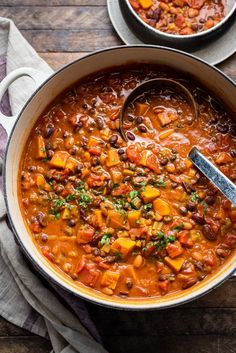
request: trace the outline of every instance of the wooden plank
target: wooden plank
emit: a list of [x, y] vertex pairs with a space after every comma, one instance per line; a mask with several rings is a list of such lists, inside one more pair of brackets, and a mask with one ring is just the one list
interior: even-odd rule
[[110, 29], [111, 26], [106, 7], [83, 6], [71, 7], [46, 7], [40, 6], [42, 7], [0, 7], [0, 16], [9, 18], [13, 20], [19, 29], [38, 29], [42, 30], [47, 29], [75, 29], [83, 30]]
[[72, 53], [39, 53], [40, 56], [51, 66], [53, 70], [56, 70], [69, 63], [72, 61], [73, 61], [80, 58], [89, 53], [89, 52], [76, 52]]
[[106, 4], [106, 0], [1, 0], [0, 5], [1, 7], [6, 6], [15, 6], [13, 7], [20, 6], [32, 6], [30, 7], [37, 6], [49, 6], [47, 7], [54, 6], [77, 6], [79, 5], [84, 6], [88, 5], [95, 6], [105, 6]]
[[178, 335], [182, 335], [186, 334], [191, 335], [214, 335], [218, 334], [225, 335], [236, 335], [236, 329], [235, 325], [236, 319], [236, 309], [214, 308], [215, 309], [207, 308], [186, 308], [182, 307], [158, 311], [140, 312], [113, 311], [110, 309], [100, 308], [96, 307], [92, 308], [90, 303], [89, 310], [93, 319], [97, 326], [99, 331], [108, 336], [113, 336], [111, 335], [126, 337], [134, 335], [152, 336], [169, 334]]
[[236, 336], [201, 336], [197, 335], [191, 336], [186, 335], [176, 336], [168, 334], [161, 336], [158, 335], [158, 331], [152, 326], [152, 330], [156, 331], [156, 337], [151, 337], [143, 335], [129, 336], [123, 338], [119, 338], [112, 336], [107, 336], [103, 337], [104, 344], [110, 353], [123, 353], [125, 352], [134, 353], [188, 353], [236, 353]]
[[38, 337], [34, 336], [32, 337], [2, 338], [0, 338], [0, 352], [3, 353], [48, 353], [52, 350], [51, 345], [49, 341], [45, 339]]
[[37, 52], [86, 52], [96, 50], [103, 48], [122, 44], [121, 40], [116, 36], [114, 30], [112, 28], [105, 30], [85, 30], [87, 31], [73, 30], [69, 31], [65, 30], [23, 30], [21, 31], [24, 36], [34, 48]]

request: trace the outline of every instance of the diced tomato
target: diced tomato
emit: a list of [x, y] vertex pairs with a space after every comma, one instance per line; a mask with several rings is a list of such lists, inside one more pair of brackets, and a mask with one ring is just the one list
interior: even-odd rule
[[104, 185], [104, 181], [105, 179], [103, 175], [99, 175], [91, 174], [91, 176], [86, 179], [88, 186], [93, 187], [97, 187], [102, 186]]
[[42, 229], [38, 221], [36, 221], [30, 225], [30, 227], [33, 233], [40, 233]]
[[121, 184], [120, 186], [112, 191], [112, 195], [115, 196], [126, 195], [132, 190], [132, 186], [128, 184]]
[[84, 258], [82, 257], [76, 267], [75, 272], [77, 274], [81, 272], [84, 268], [86, 263]]
[[169, 281], [167, 280], [159, 282], [158, 281], [158, 286], [160, 290], [161, 294], [162, 295], [166, 294], [168, 290], [169, 285]]
[[95, 287], [97, 281], [100, 275], [100, 272], [98, 270], [94, 269], [92, 269], [85, 267], [83, 270], [83, 274], [82, 278], [84, 283], [89, 286], [91, 287]]
[[236, 222], [236, 210], [232, 210], [230, 214], [230, 218], [232, 222]]
[[137, 0], [131, 0], [129, 1], [131, 5], [134, 9], [135, 11], [136, 9], [136, 11], [140, 9], [140, 6]]
[[139, 150], [137, 145], [131, 145], [127, 148], [126, 152], [128, 159], [132, 162], [136, 164], [138, 164], [141, 159], [141, 151]]
[[54, 257], [54, 256], [50, 250], [51, 249], [47, 246], [42, 246], [41, 249], [42, 252], [45, 257], [51, 261], [53, 261]]
[[212, 267], [214, 267], [215, 266], [217, 262], [215, 254], [211, 251], [207, 251], [209, 252], [207, 254], [203, 256], [203, 261], [208, 265]]
[[199, 9], [203, 6], [206, 1], [207, 0], [185, 0], [185, 1], [189, 6], [190, 7], [197, 9]]
[[189, 235], [189, 232], [187, 231], [181, 231], [179, 234], [178, 239], [180, 243], [186, 247], [191, 248], [193, 245], [193, 243]]
[[159, 161], [156, 155], [152, 154], [150, 154], [147, 158], [146, 162], [146, 166], [150, 169], [154, 171], [155, 173], [160, 174], [160, 172], [161, 174]]
[[77, 235], [77, 242], [83, 244], [85, 244], [91, 241], [95, 232], [94, 228], [88, 225], [83, 226], [85, 227], [79, 229]]
[[183, 249], [181, 245], [177, 240], [175, 243], [169, 243], [166, 248], [166, 250], [171, 258], [174, 258], [182, 254], [183, 253]]
[[142, 236], [147, 234], [147, 227], [145, 226], [143, 227], [137, 228], [133, 228], [129, 230], [129, 234], [132, 236], [139, 238]]
[[175, 18], [175, 25], [180, 28], [182, 27], [185, 22], [185, 19], [183, 15], [181, 14], [177, 14]]
[[90, 153], [94, 155], [99, 155], [97, 156], [101, 155], [102, 151], [102, 150], [101, 146], [92, 146], [88, 148], [89, 153]]
[[225, 239], [225, 241], [224, 241], [227, 246], [231, 249], [233, 249], [236, 245], [236, 235], [232, 234], [228, 234]]

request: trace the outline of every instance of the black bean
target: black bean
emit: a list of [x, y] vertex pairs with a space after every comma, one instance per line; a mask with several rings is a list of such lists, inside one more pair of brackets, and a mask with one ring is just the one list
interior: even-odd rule
[[161, 166], [165, 166], [168, 162], [168, 158], [164, 157], [166, 158], [162, 158], [160, 161]]
[[186, 205], [186, 209], [190, 211], [194, 211], [196, 208], [196, 203], [195, 203], [191, 201], [189, 201]]
[[128, 130], [127, 134], [126, 134], [128, 139], [132, 141], [136, 140], [135, 139], [135, 135], [129, 131]]
[[43, 233], [42, 234], [41, 238], [42, 242], [47, 242], [48, 238], [48, 235]]
[[51, 159], [53, 157], [54, 153], [54, 151], [52, 150], [47, 150], [47, 157]]
[[88, 104], [86, 103], [85, 102], [82, 106], [83, 109], [87, 110], [88, 108]]
[[217, 124], [216, 128], [219, 132], [223, 133], [227, 133], [229, 130], [229, 126], [225, 124], [219, 124], [221, 123]]
[[118, 152], [119, 155], [122, 155], [126, 152], [122, 149], [119, 149]]
[[127, 278], [126, 281], [126, 285], [128, 289], [131, 289], [133, 286], [133, 282], [131, 278]]
[[102, 117], [98, 116], [96, 119], [96, 123], [99, 130], [102, 130], [104, 127], [104, 121]]
[[186, 216], [188, 213], [188, 211], [186, 207], [182, 206], [179, 208], [179, 210], [181, 214], [181, 215]]
[[206, 196], [205, 201], [208, 205], [213, 205], [216, 201], [216, 197], [214, 196]]
[[197, 281], [197, 279], [193, 277], [188, 278], [187, 281], [186, 279], [182, 285], [182, 289], [186, 289], [194, 285]]
[[37, 214], [37, 219], [40, 224], [42, 227], [46, 227], [48, 223], [47, 218], [47, 217], [43, 212], [39, 211]]
[[203, 235], [209, 240], [211, 241], [215, 241], [217, 238], [217, 234], [212, 228], [209, 224], [205, 224], [204, 226], [203, 224], [202, 231]]
[[46, 150], [50, 150], [51, 148], [51, 143], [49, 141], [47, 144], [46, 142], [45, 148]]
[[197, 223], [201, 225], [204, 225], [205, 224], [205, 220], [203, 216], [198, 213], [193, 213], [192, 215], [192, 219]]
[[236, 150], [234, 149], [229, 151], [231, 152], [230, 153], [231, 157], [236, 158]]
[[193, 31], [197, 31], [199, 27], [199, 25], [194, 23], [191, 25], [191, 27]]
[[138, 128], [139, 131], [143, 133], [146, 133], [147, 131], [147, 129], [145, 125], [139, 125]]
[[80, 121], [76, 123], [74, 127], [74, 132], [76, 132], [82, 128], [83, 127], [83, 123], [84, 122]]
[[152, 18], [156, 20], [157, 21], [158, 21], [160, 17], [161, 9], [159, 6], [158, 8], [153, 11]]
[[136, 119], [136, 122], [138, 125], [143, 123], [144, 120], [142, 116], [138, 116]]
[[92, 157], [91, 161], [91, 165], [94, 166], [96, 166], [100, 164], [100, 158], [96, 156], [95, 156], [93, 157]]
[[198, 21], [203, 24], [207, 21], [203, 18], [202, 18]]
[[124, 180], [123, 178], [124, 182], [128, 182], [131, 181], [131, 176], [127, 175], [129, 176], [125, 176]]
[[174, 182], [172, 184], [171, 182], [171, 187], [175, 189], [176, 188], [178, 187], [178, 183]]
[[55, 129], [54, 125], [52, 123], [48, 123], [50, 124], [47, 124], [44, 136], [45, 138], [49, 138], [53, 133]]
[[182, 182], [182, 184], [184, 188], [188, 194], [192, 194], [191, 193], [196, 191], [196, 188], [192, 185], [185, 182]]
[[109, 142], [112, 146], [113, 145], [117, 143], [118, 139], [118, 135], [115, 134], [111, 136], [110, 135]]
[[133, 116], [129, 114], [127, 118], [128, 118], [128, 121], [133, 122], [134, 121], [134, 117]]
[[74, 219], [70, 219], [69, 221], [68, 219], [68, 226], [70, 227], [74, 227], [76, 225], [76, 221]]
[[100, 254], [100, 250], [98, 248], [94, 248], [93, 251], [94, 256], [99, 256]]
[[122, 154], [120, 157], [120, 160], [123, 161], [127, 161], [127, 159], [128, 159], [126, 154]]

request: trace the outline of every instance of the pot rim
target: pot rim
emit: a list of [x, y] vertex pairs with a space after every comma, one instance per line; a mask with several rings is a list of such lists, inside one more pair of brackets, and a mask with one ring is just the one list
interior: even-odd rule
[[[160, 46], [150, 45], [142, 45], [119, 46], [115, 46], [95, 51], [69, 63], [58, 70], [46, 79], [34, 92], [25, 103], [16, 120], [8, 139], [4, 157], [3, 170], [3, 193], [10, 224], [15, 235], [17, 241], [20, 245], [23, 252], [40, 274], [45, 278], [69, 293], [93, 303], [110, 308], [124, 310], [145, 310], [164, 309], [187, 303], [206, 294], [227, 280], [233, 273], [236, 269], [236, 262], [229, 265], [220, 275], [213, 279], [210, 279], [210, 283], [203, 285], [203, 287], [191, 291], [185, 295], [183, 294], [180, 298], [170, 299], [166, 296], [167, 300], [166, 302], [158, 302], [159, 297], [156, 297], [156, 301], [151, 303], [145, 303], [145, 299], [143, 298], [139, 300], [135, 298], [134, 303], [124, 302], [121, 303], [114, 300], [110, 301], [107, 299], [99, 298], [89, 293], [87, 294], [83, 293], [78, 286], [75, 290], [72, 285], [68, 285], [66, 281], [60, 280], [59, 271], [57, 276], [52, 274], [52, 266], [45, 266], [34, 258], [21, 239], [17, 231], [13, 220], [14, 218], [9, 206], [7, 192], [7, 181], [6, 176], [7, 172], [8, 154], [9, 147], [12, 141], [12, 137], [16, 127], [25, 109], [32, 99], [44, 85], [54, 78], [59, 73], [65, 70], [72, 65], [78, 62], [85, 60], [90, 57], [95, 56], [101, 53], [109, 52], [119, 50], [126, 50], [138, 48], [143, 48], [157, 49], [177, 53], [181, 55], [190, 57], [192, 59], [200, 62], [204, 65], [211, 68], [219, 74], [231, 84], [236, 87], [236, 85], [233, 80], [217, 68], [209, 64], [205, 61], [191, 54], [181, 51], [177, 49]], [[155, 300], [155, 296], [150, 299]]]
[[[226, 24], [230, 19], [233, 15], [236, 10], [236, 3], [234, 4], [229, 12], [218, 24], [213, 27], [201, 32], [193, 34], [186, 35], [170, 34], [160, 30], [156, 29], [143, 21], [138, 15], [132, 7], [128, 0], [125, 0], [126, 5], [128, 8], [130, 12], [142, 26], [142, 27], [148, 31], [154, 32], [152, 33], [156, 35], [157, 35], [163, 39], [168, 40], [176, 40], [176, 42], [180, 44], [181, 43], [186, 41], [184, 40], [191, 40], [194, 42], [195, 37], [197, 39], [202, 38], [218, 30]], [[119, 0], [120, 4], [122, 0]]]

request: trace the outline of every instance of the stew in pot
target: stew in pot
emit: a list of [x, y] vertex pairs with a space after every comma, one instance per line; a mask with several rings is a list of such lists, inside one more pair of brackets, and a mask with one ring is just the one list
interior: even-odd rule
[[[23, 153], [19, 181], [19, 192], [23, 215], [38, 249], [50, 262], [74, 281], [91, 287], [109, 296], [134, 297], [159, 296], [189, 288], [216, 271], [227, 259], [236, 245], [236, 209], [193, 165], [187, 157], [189, 151], [194, 144], [232, 180], [236, 181], [236, 127], [229, 114], [219, 102], [191, 79], [162, 67], [150, 67], [145, 66], [115, 68], [111, 71], [97, 74], [81, 81], [57, 98], [38, 120], [31, 133]], [[181, 96], [167, 88], [152, 90], [140, 96], [127, 109], [124, 124], [129, 142], [125, 143], [119, 135], [119, 113], [126, 95], [140, 83], [156, 77], [167, 77], [176, 79], [190, 89], [199, 105], [199, 118], [195, 120], [191, 109]]]
[[225, 10], [226, 0], [165, 0], [161, 1], [157, 0], [128, 0], [135, 11], [144, 22], [158, 30], [171, 34], [186, 35], [195, 34], [210, 29], [220, 22], [225, 16]]

